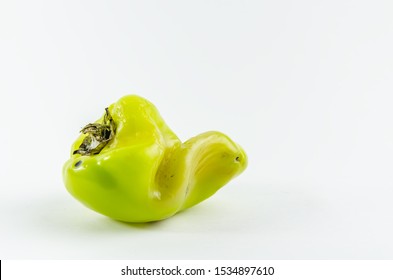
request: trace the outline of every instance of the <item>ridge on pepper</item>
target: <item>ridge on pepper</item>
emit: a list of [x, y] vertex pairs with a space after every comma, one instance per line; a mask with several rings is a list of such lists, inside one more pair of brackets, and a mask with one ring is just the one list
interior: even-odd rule
[[72, 145], [70, 159], [64, 164], [63, 171], [64, 184], [71, 195], [92, 210], [114, 219], [129, 222], [147, 222], [165, 219], [172, 216], [178, 212], [196, 205], [209, 197], [235, 177], [244, 171], [247, 166], [247, 156], [241, 147], [221, 132], [211, 131], [200, 134], [182, 143], [166, 124], [153, 104], [141, 97], [134, 95], [126, 95], [105, 109], [105, 114], [95, 122], [87, 125], [81, 130], [81, 134]]

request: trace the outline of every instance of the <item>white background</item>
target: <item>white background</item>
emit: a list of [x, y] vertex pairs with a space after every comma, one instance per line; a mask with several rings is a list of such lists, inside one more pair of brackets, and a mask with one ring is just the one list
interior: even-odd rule
[[[393, 3], [389, 1], [179, 1], [0, 1], [0, 116], [2, 121], [0, 175], [0, 259], [14, 259], [306, 259], [393, 259], [393, 111]], [[249, 157], [249, 169], [207, 201], [166, 221], [136, 225], [117, 222], [89, 210], [72, 198], [64, 188], [61, 175], [62, 166], [69, 156], [70, 147], [81, 127], [101, 116], [104, 107], [129, 93], [140, 94], [155, 104], [166, 121], [182, 140], [208, 130], [218, 130], [226, 133], [243, 146]]]

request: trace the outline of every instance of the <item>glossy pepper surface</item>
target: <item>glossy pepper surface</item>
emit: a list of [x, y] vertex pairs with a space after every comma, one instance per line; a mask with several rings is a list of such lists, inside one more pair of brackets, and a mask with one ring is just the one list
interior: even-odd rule
[[68, 191], [78, 200], [91, 209], [114, 219], [129, 222], [147, 222], [165, 219], [208, 198], [233, 178], [241, 173], [247, 167], [247, 156], [241, 147], [224, 134], [214, 131], [203, 133], [182, 143], [179, 139], [165, 123], [154, 105], [145, 99], [135, 95], [127, 95], [105, 109], [105, 114], [97, 121], [84, 127], [80, 136], [72, 145], [71, 156], [63, 168], [63, 180]]

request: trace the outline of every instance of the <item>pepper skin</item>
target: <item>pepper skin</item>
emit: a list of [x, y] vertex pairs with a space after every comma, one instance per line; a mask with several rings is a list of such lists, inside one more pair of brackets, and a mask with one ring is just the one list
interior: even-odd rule
[[[247, 156], [241, 147], [224, 134], [213, 131], [203, 133], [183, 143], [178, 138], [164, 122], [154, 105], [145, 99], [135, 95], [127, 95], [107, 108], [107, 113], [95, 123], [87, 125], [72, 146], [71, 156], [63, 168], [63, 180], [68, 191], [78, 200], [91, 209], [117, 220], [129, 222], [147, 222], [165, 219], [208, 198], [233, 178], [243, 172], [247, 165]], [[98, 139], [106, 138], [95, 148], [94, 137]], [[88, 134], [95, 129], [98, 134]]]

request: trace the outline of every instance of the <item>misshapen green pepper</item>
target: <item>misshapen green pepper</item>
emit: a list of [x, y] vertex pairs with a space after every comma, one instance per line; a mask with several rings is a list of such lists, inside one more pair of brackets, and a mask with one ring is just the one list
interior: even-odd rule
[[145, 222], [165, 219], [208, 198], [233, 178], [241, 173], [247, 167], [247, 157], [242, 148], [221, 132], [210, 131], [196, 136], [183, 143], [178, 138], [164, 122], [154, 105], [139, 96], [130, 95], [122, 98], [107, 108], [104, 116], [95, 123], [88, 125], [82, 129], [82, 133], [72, 146], [71, 157], [63, 166], [63, 177], [66, 188], [73, 196], [88, 207], [102, 214], [117, 220], [132, 222]]

